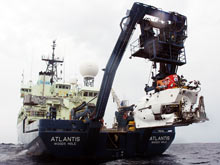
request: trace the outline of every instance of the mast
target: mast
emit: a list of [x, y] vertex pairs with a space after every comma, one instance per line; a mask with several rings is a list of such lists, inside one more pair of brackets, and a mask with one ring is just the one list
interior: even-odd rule
[[58, 63], [62, 63], [61, 64], [65, 61], [62, 59], [62, 60], [58, 58], [55, 58], [55, 52], [56, 42], [54, 39], [52, 46], [51, 44], [52, 48], [52, 58], [48, 57], [49, 58], [42, 57], [42, 60], [47, 62], [47, 64], [46, 73], [50, 75], [51, 76], [51, 80], [50, 81], [52, 85], [54, 81], [55, 82], [62, 79], [61, 77], [58, 77], [58, 74], [57, 69]]

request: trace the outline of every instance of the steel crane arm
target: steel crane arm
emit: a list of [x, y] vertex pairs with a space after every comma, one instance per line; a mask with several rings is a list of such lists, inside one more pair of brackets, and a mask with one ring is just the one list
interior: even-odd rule
[[115, 75], [116, 72], [124, 53], [128, 44], [129, 40], [136, 25], [139, 22], [143, 19], [145, 15], [150, 15], [158, 18], [161, 20], [168, 21], [168, 20], [172, 22], [178, 24], [179, 22], [177, 21], [182, 21], [183, 16], [176, 13], [171, 13], [165, 12], [156, 8], [152, 6], [150, 6], [140, 3], [134, 3], [128, 15], [122, 19], [121, 25], [126, 18], [128, 22], [126, 22], [124, 27], [120, 26], [122, 30], [118, 39], [111, 55], [106, 66], [105, 71], [102, 82], [96, 106], [96, 113], [93, 119], [93, 121], [98, 121], [103, 118], [110, 93]]

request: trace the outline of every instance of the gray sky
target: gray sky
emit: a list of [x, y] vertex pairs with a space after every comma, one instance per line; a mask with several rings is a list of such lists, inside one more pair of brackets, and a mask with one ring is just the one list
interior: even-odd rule
[[[24, 69], [25, 81], [31, 79], [36, 82], [39, 71], [44, 70], [46, 65], [41, 60], [41, 55], [51, 55], [51, 46], [52, 40], [57, 39], [57, 44], [56, 55], [65, 58], [65, 79], [67, 82], [70, 78], [77, 77], [81, 80], [78, 69], [80, 63], [87, 59], [91, 59], [97, 62], [100, 68], [104, 68], [120, 33], [119, 25], [121, 18], [125, 16], [126, 10], [131, 8], [134, 1], [130, 0], [91, 0], [18, 0], [9, 0], [5, 1], [0, 1], [0, 19], [1, 23], [0, 30], [0, 53], [1, 87], [0, 98], [1, 102], [0, 127], [0, 142], [8, 142], [17, 143], [16, 127], [17, 115], [22, 103], [20, 96], [21, 75]], [[175, 11], [187, 16], [188, 20], [188, 37], [185, 44], [186, 48], [187, 64], [179, 69], [179, 74], [183, 74], [189, 80], [200, 80], [202, 84], [202, 94], [205, 98], [206, 111], [210, 121], [202, 124], [196, 124], [186, 127], [177, 128], [175, 142], [220, 142], [220, 111], [217, 106], [220, 90], [218, 83], [220, 80], [219, 74], [220, 70], [219, 61], [220, 18], [219, 9], [220, 2], [217, 0], [187, 0], [183, 1], [173, 0], [146, 0], [141, 2], [161, 8], [167, 11]], [[115, 79], [113, 86], [121, 99], [127, 99], [132, 103], [136, 103], [144, 94], [144, 85], [147, 81], [149, 70], [149, 65], [144, 60], [136, 58], [129, 61], [130, 52], [128, 47], [117, 73]], [[110, 98], [106, 113], [105, 121], [111, 124], [116, 106]], [[96, 85], [99, 86], [103, 75], [101, 71], [96, 78]], [[138, 34], [135, 32], [131, 41], [136, 39]]]

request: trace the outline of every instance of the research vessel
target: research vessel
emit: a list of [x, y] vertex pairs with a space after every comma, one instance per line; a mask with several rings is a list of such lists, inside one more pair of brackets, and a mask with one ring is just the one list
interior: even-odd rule
[[[94, 89], [94, 78], [98, 71], [98, 67], [92, 63], [86, 63], [80, 70], [84, 78], [84, 86], [80, 86], [76, 80], [69, 83], [64, 83], [59, 81], [58, 70], [58, 64], [63, 63], [63, 60], [55, 57], [55, 40], [53, 43], [52, 57], [44, 58], [41, 59], [47, 63], [47, 70], [39, 72], [39, 78], [36, 84], [21, 85], [21, 96], [23, 100], [23, 105], [19, 111], [17, 124], [18, 132], [18, 142], [24, 144], [28, 151], [28, 153], [35, 156], [48, 155], [59, 157], [83, 160], [88, 159], [108, 160], [112, 159], [136, 157], [145, 157], [162, 154], [170, 145], [174, 139], [175, 135], [175, 127], [180, 126], [187, 126], [193, 123], [199, 123], [207, 120], [203, 97], [199, 96], [200, 86], [200, 81], [187, 81], [184, 77], [177, 74], [178, 67], [183, 66], [186, 62], [184, 42], [187, 37], [187, 24], [186, 17], [175, 12], [166, 12], [155, 7], [140, 3], [134, 3], [131, 9], [122, 20], [120, 24], [121, 32], [111, 55], [104, 70], [104, 74], [100, 89]], [[140, 28], [140, 34], [138, 40], [131, 44], [131, 57], [147, 59], [152, 62], [152, 85], [148, 84], [144, 88], [146, 95], [142, 98], [140, 102], [129, 105], [126, 101], [120, 101], [112, 87], [113, 82], [116, 72], [132, 34], [138, 25]], [[115, 121], [112, 128], [106, 128], [103, 119], [110, 93], [111, 93], [118, 106], [118, 110], [112, 110], [115, 115]]]

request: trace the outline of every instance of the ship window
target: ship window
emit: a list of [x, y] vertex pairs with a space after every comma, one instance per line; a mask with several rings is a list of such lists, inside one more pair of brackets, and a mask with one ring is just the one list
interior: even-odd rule
[[95, 91], [94, 96], [97, 96], [98, 93], [96, 92]]
[[88, 92], [84, 92], [84, 96], [88, 96]]
[[93, 95], [93, 93], [91, 92], [89, 92], [89, 96], [92, 97]]
[[59, 88], [62, 88], [62, 85], [59, 85]]
[[56, 84], [56, 88], [59, 88], [58, 84], [57, 86]]
[[66, 85], [68, 86], [65, 86], [65, 89], [70, 89], [70, 86]]

